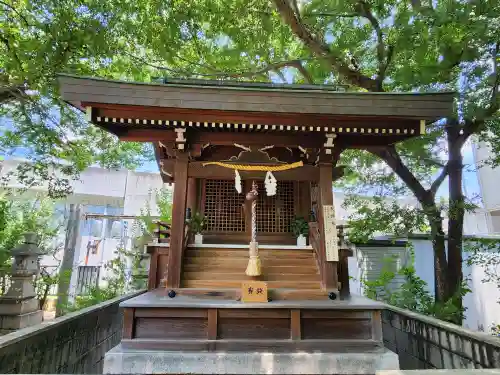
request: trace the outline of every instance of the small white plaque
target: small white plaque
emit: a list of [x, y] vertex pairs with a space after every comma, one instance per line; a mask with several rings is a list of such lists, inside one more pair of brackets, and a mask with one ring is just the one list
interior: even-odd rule
[[326, 261], [339, 261], [338, 248], [338, 239], [336, 227], [335, 212], [335, 207], [332, 205], [323, 205], [323, 216], [325, 239], [325, 243]]

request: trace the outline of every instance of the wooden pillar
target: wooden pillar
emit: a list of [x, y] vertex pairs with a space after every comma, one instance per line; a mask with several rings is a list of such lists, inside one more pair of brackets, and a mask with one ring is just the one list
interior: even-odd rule
[[350, 294], [349, 273], [348, 268], [348, 256], [349, 258], [348, 252], [341, 250], [339, 256], [338, 272], [338, 276], [341, 286], [340, 293], [341, 297], [348, 297]]
[[191, 209], [191, 213], [194, 214], [197, 210], [197, 182], [196, 178], [188, 178], [187, 187], [187, 199], [186, 208], [187, 208]]
[[179, 154], [175, 162], [174, 173], [174, 188], [172, 210], [171, 235], [170, 239], [169, 258], [167, 270], [167, 288], [176, 288], [180, 287], [181, 274], [184, 243], [184, 235], [188, 178], [188, 160], [187, 155]]
[[323, 264], [321, 265], [323, 270], [322, 275], [322, 286], [326, 289], [338, 289], [337, 262], [330, 262], [326, 261], [326, 250], [324, 225], [323, 208], [324, 205], [333, 205], [332, 177], [333, 167], [332, 163], [326, 163], [319, 166], [320, 171], [319, 186], [319, 203], [318, 211], [320, 235], [321, 235], [320, 250], [322, 254]]

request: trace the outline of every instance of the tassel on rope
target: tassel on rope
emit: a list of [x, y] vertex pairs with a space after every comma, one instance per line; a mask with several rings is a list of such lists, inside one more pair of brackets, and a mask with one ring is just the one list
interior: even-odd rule
[[241, 176], [240, 175], [238, 171], [238, 170], [235, 169], [235, 187], [238, 193], [241, 194], [242, 192]]
[[247, 194], [246, 199], [251, 201], [251, 213], [252, 217], [251, 226], [251, 239], [249, 251], [249, 260], [246, 271], [247, 276], [261, 276], [261, 261], [259, 257], [258, 250], [258, 244], [256, 241], [256, 235], [257, 231], [256, 222], [256, 209], [258, 192], [256, 183], [253, 180], [252, 185], [252, 190]]

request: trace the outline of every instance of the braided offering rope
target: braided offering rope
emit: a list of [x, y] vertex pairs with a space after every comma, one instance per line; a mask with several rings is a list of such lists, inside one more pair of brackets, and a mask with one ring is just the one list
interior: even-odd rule
[[201, 164], [204, 166], [211, 165], [215, 165], [220, 166], [226, 168], [233, 169], [241, 171], [261, 171], [278, 172], [292, 169], [304, 166], [303, 165], [303, 161], [294, 162], [294, 163], [275, 166], [257, 165], [249, 165], [233, 164], [221, 162], [209, 162]]

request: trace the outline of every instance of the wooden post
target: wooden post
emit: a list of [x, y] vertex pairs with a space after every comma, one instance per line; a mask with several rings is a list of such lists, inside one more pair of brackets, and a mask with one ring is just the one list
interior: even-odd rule
[[345, 252], [341, 251], [340, 252], [339, 256], [338, 273], [338, 277], [341, 284], [341, 288], [340, 293], [341, 297], [348, 297], [350, 294], [349, 276], [348, 265], [348, 256]]
[[172, 218], [168, 266], [167, 273], [167, 280], [166, 284], [167, 288], [179, 288], [180, 286], [182, 263], [184, 244], [184, 235], [188, 178], [188, 160], [187, 155], [179, 154], [176, 160], [174, 170], [174, 189], [172, 211]]
[[194, 214], [197, 210], [197, 189], [196, 178], [188, 178], [187, 187], [187, 201], [186, 208], [190, 208], [191, 209], [191, 213]]
[[333, 167], [332, 163], [326, 163], [319, 166], [320, 171], [319, 186], [319, 203], [318, 212], [320, 236], [321, 234], [320, 249], [322, 256], [323, 264], [321, 265], [323, 270], [322, 277], [322, 285], [324, 289], [338, 289], [337, 262], [330, 262], [326, 261], [325, 234], [324, 226], [323, 207], [325, 205], [333, 205], [332, 177]]

